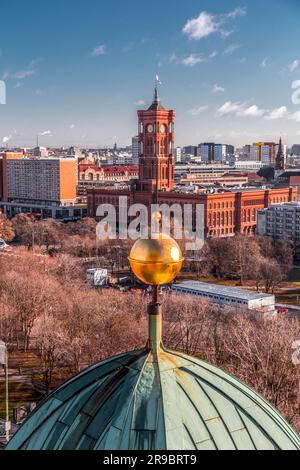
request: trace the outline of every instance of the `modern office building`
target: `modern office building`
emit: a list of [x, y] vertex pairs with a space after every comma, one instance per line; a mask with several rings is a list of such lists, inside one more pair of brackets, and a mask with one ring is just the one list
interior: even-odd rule
[[196, 155], [197, 157], [197, 146], [194, 146], [191, 145], [183, 147], [182, 151], [184, 155], [190, 155], [195, 157]]
[[197, 281], [185, 281], [178, 284], [172, 284], [172, 292], [176, 294], [197, 296], [199, 298], [203, 298], [207, 299], [213, 303], [221, 305], [223, 307], [235, 307], [239, 309], [255, 310], [268, 315], [273, 315], [275, 312], [275, 296], [252, 291], [250, 291], [238, 288]]
[[27, 158], [20, 154], [3, 154], [1, 158], [1, 200], [0, 205], [2, 211], [11, 217], [21, 212], [30, 212], [38, 215], [42, 217], [67, 218], [81, 218], [86, 212], [86, 207], [82, 206], [75, 207], [77, 196], [76, 192], [77, 180], [77, 160], [74, 158]]
[[215, 144], [213, 143], [200, 143], [197, 150], [197, 156], [201, 158], [201, 162], [213, 162], [214, 160], [214, 152]]
[[280, 143], [278, 144], [275, 142], [255, 142], [250, 146], [249, 155], [250, 160], [255, 161], [261, 162], [265, 166], [278, 166], [277, 158], [279, 151], [283, 161], [282, 166], [283, 168], [286, 157], [287, 149], [286, 145], [282, 145], [282, 142], [280, 138]]
[[225, 162], [228, 156], [234, 156], [234, 147], [231, 145], [211, 143], [201, 143], [198, 147], [197, 152], [197, 156], [201, 158], [201, 162]]
[[48, 158], [44, 159], [12, 158], [7, 159], [4, 155], [3, 162], [6, 167], [6, 179], [3, 185], [3, 201], [28, 201], [28, 200], [48, 202], [62, 204], [70, 204], [75, 203], [76, 199], [77, 167], [77, 161], [72, 158], [61, 159], [57, 158], [53, 159]]
[[174, 152], [175, 164], [180, 163], [181, 163], [182, 153], [182, 148], [180, 147], [176, 147]]
[[132, 161], [133, 165], [138, 165], [139, 163], [140, 146], [139, 145], [139, 136], [134, 136], [132, 139]]

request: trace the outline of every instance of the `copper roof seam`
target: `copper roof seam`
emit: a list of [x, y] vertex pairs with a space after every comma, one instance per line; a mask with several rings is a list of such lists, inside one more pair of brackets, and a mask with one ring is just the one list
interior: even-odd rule
[[[218, 416], [223, 424], [223, 425], [227, 431], [228, 435], [232, 441], [233, 444], [235, 448], [235, 450], [237, 450], [237, 446], [234, 440], [231, 435], [231, 433], [228, 426], [226, 422], [223, 418], [222, 415], [219, 410], [218, 407], [212, 398], [213, 397], [210, 397], [198, 379], [198, 384], [205, 395], [210, 402], [213, 407], [216, 411], [218, 415]], [[223, 395], [225, 394], [219, 391], [217, 392], [226, 397], [224, 398], [227, 399], [227, 396]]]
[[250, 440], [251, 441], [253, 446], [255, 450], [257, 450], [257, 446], [256, 446], [251, 434], [243, 418], [243, 417], [240, 412], [239, 408], [236, 407], [236, 410], [244, 426], [244, 428], [245, 428]]
[[[122, 428], [120, 429], [113, 425], [112, 426], [120, 430], [120, 433], [119, 442], [121, 442], [124, 428], [124, 424], [126, 423], [131, 406], [130, 406], [133, 401], [132, 410], [132, 412], [130, 428], [132, 431], [132, 421], [134, 413], [135, 405], [135, 396], [137, 387], [141, 379], [142, 374], [147, 363], [150, 353], [150, 352], [145, 354], [145, 358], [143, 366], [138, 375], [137, 379], [133, 388], [131, 392], [131, 397], [127, 411], [124, 417], [123, 424]], [[113, 423], [114, 418], [114, 414], [112, 420]], [[116, 412], [117, 407], [114, 411]]]
[[[162, 383], [161, 379], [161, 375], [162, 373], [160, 365], [160, 361], [158, 360], [157, 364], [158, 370], [158, 379], [161, 392], [161, 404], [163, 411], [162, 420], [163, 418], [163, 430], [164, 435], [165, 449], [168, 450], [167, 435], [166, 429], [165, 416], [166, 412], [165, 407], [164, 392]], [[164, 346], [162, 341], [161, 344], [161, 350], [164, 351]], [[158, 420], [158, 416], [157, 414], [157, 418]]]

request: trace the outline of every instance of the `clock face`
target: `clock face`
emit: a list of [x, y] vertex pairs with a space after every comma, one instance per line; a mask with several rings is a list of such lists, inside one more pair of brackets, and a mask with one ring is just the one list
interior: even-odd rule
[[160, 131], [161, 133], [165, 133], [166, 132], [166, 128], [165, 124], [162, 124], [160, 127]]
[[153, 127], [152, 123], [151, 125], [150, 123], [147, 127], [147, 132], [152, 133], [154, 128]]

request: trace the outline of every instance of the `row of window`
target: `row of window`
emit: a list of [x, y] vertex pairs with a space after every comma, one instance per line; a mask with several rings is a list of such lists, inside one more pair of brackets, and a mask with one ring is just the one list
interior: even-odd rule
[[221, 301], [229, 303], [233, 303], [246, 305], [249, 303], [246, 301], [241, 300], [225, 297], [220, 295], [216, 295], [200, 292], [196, 290], [184, 288], [178, 288], [176, 287], [175, 291], [178, 292], [187, 294], [194, 295], [210, 299], [214, 301]]
[[214, 203], [213, 205], [211, 202], [208, 206], [209, 210], [215, 209], [219, 209], [230, 208], [234, 207], [233, 201], [228, 201], [230, 202]]
[[216, 225], [216, 224], [220, 225], [225, 225], [232, 224], [233, 222], [234, 217], [233, 216], [233, 211], [229, 212], [223, 213], [225, 212], [219, 213], [209, 214], [208, 217], [208, 225]]

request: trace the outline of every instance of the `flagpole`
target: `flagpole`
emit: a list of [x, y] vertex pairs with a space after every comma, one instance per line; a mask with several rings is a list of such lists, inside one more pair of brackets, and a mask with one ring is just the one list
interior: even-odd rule
[[6, 399], [6, 416], [5, 429], [6, 441], [8, 444], [9, 440], [9, 430], [10, 426], [9, 419], [9, 399], [8, 392], [9, 394], [8, 387], [8, 349], [6, 344], [5, 364], [5, 379]]

